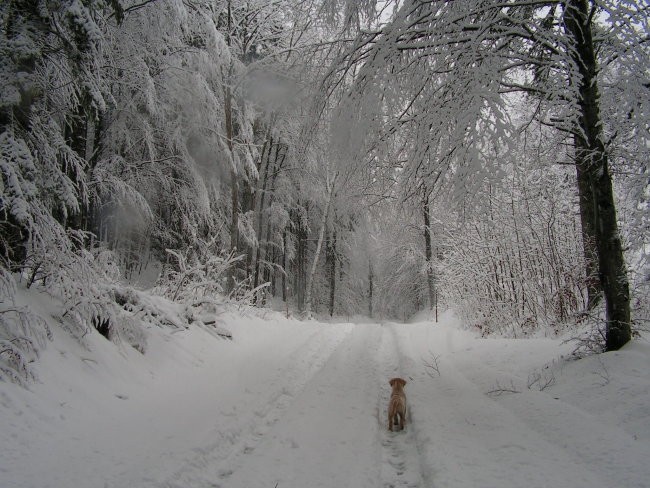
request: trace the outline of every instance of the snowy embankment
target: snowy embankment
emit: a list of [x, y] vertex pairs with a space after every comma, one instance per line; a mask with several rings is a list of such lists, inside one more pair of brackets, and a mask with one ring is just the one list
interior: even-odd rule
[[[233, 341], [222, 339], [198, 327], [174, 333], [161, 329], [149, 329], [149, 349], [144, 356], [127, 346], [115, 346], [94, 333], [85, 349], [57, 329], [37, 368], [40, 380], [28, 390], [0, 382], [0, 484], [4, 487], [193, 487], [296, 487], [501, 487], [648, 487], [650, 467], [650, 345], [642, 339], [620, 351], [569, 363], [557, 359], [570, 348], [552, 339], [510, 340], [477, 338], [448, 316], [438, 323], [396, 324], [325, 324], [287, 320], [272, 312], [263, 317], [222, 316], [221, 323], [233, 332]], [[411, 419], [405, 432], [388, 433], [385, 411], [389, 394], [388, 378], [406, 377]]]

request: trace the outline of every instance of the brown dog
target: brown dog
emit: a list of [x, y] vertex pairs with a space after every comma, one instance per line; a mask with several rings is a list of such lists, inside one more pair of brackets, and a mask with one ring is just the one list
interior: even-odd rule
[[392, 388], [388, 409], [389, 425], [389, 431], [393, 431], [393, 426], [395, 425], [399, 426], [398, 430], [403, 430], [406, 422], [406, 413], [407, 409], [404, 388], [406, 381], [401, 378], [394, 378], [389, 381]]

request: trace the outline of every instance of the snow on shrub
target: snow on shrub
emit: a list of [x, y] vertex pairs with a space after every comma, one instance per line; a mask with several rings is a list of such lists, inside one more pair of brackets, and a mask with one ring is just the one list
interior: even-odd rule
[[16, 287], [13, 276], [0, 266], [0, 381], [9, 381], [23, 385], [37, 377], [31, 365], [38, 356], [39, 350], [45, 346], [46, 342], [52, 338], [51, 332], [46, 322], [27, 307], [16, 305], [15, 300]]

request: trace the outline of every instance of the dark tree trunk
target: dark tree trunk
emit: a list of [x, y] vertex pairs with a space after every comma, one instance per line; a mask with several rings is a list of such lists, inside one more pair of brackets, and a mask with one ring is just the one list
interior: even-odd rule
[[297, 243], [297, 247], [295, 264], [294, 283], [294, 291], [296, 298], [296, 304], [299, 311], [304, 311], [305, 305], [306, 267], [307, 263], [308, 237], [307, 229], [303, 226], [300, 212], [297, 210], [293, 212], [293, 222]]
[[269, 220], [266, 225], [266, 234], [264, 240], [264, 257], [263, 255], [264, 266], [262, 274], [263, 279], [263, 283], [267, 283], [271, 281], [271, 269], [270, 264], [272, 259], [269, 251], [271, 250], [269, 245], [271, 240], [272, 225], [270, 219]]
[[[267, 227], [266, 238], [263, 242], [264, 246], [264, 260], [266, 264], [264, 275], [265, 282], [271, 282], [273, 295], [275, 295], [275, 284], [273, 280], [275, 275], [276, 248], [279, 243], [272, 241], [274, 229], [271, 216], [269, 216]], [[273, 170], [270, 175], [268, 191], [269, 195], [267, 208], [271, 209], [274, 201], [276, 182], [286, 158], [286, 150], [282, 153], [280, 153], [281, 144], [278, 142], [273, 161]], [[268, 165], [271, 165], [270, 160]]]
[[[257, 235], [258, 243], [255, 253], [254, 266], [254, 280], [253, 287], [256, 288], [259, 284], [260, 263], [261, 253], [261, 248], [263, 241], [262, 237], [264, 205], [266, 197], [269, 168], [271, 165], [271, 152], [274, 145], [271, 136], [264, 145], [269, 148], [264, 159], [264, 149], [262, 153], [262, 162], [261, 164], [264, 168], [261, 185], [259, 190], [259, 195], [257, 209], [257, 227], [256, 231]], [[277, 157], [277, 148], [276, 150], [276, 159]]]
[[271, 283], [271, 297], [275, 297], [277, 292], [276, 285], [277, 283], [276, 264], [278, 252], [277, 254], [277, 248], [274, 246], [271, 253], [270, 268], [269, 267], [270, 276], [269, 280]]
[[[233, 62], [231, 61], [228, 71], [228, 76], [226, 81], [224, 107], [226, 138], [230, 159], [230, 170], [231, 204], [232, 210], [230, 227], [231, 249], [234, 253], [238, 250], [239, 238], [239, 213], [240, 209], [239, 196], [239, 183], [234, 153], [233, 103], [233, 98], [231, 85], [234, 71]], [[231, 46], [232, 19], [231, 10], [231, 1], [227, 2], [227, 29], [226, 42], [229, 47]], [[235, 289], [236, 264], [229, 269], [228, 284], [229, 292]]]
[[[80, 97], [81, 100], [66, 118], [64, 134], [67, 145], [80, 157], [86, 161], [85, 171], [89, 176], [92, 171], [91, 161], [92, 155], [88, 152], [89, 147], [93, 147], [95, 143], [96, 130], [88, 130], [90, 125], [94, 129], [94, 124], [90, 123], [94, 112], [90, 107], [89, 94], [82, 94]], [[83, 198], [80, 198], [79, 212], [73, 215], [69, 215], [64, 221], [55, 215], [61, 224], [69, 228], [87, 230], [88, 220], [87, 216], [90, 211], [91, 199], [84, 203]], [[67, 174], [73, 182], [76, 178], [69, 168]]]
[[432, 266], [432, 247], [431, 238], [430, 215], [430, 210], [428, 196], [425, 194], [423, 201], [424, 227], [425, 250], [425, 254], [427, 270], [427, 282], [429, 301], [429, 307], [432, 311], [434, 307], [434, 278]]
[[[242, 178], [241, 199], [241, 211], [242, 215], [246, 215], [250, 211], [254, 210], [255, 204], [255, 184], [248, 174], [246, 178]], [[252, 273], [253, 259], [255, 251], [255, 247], [245, 243], [246, 252], [245, 269], [246, 278], [249, 279]], [[244, 243], [242, 243], [242, 247], [244, 247]]]
[[288, 228], [285, 228], [283, 235], [283, 258], [282, 288], [282, 300], [286, 303], [288, 299], [288, 284], [287, 280], [288, 266], [287, 246], [288, 240]]
[[330, 212], [332, 207], [332, 203], [334, 199], [334, 192], [339, 175], [337, 171], [332, 179], [328, 177], [326, 184], [328, 188], [326, 203], [323, 211], [322, 218], [318, 234], [317, 243], [312, 262], [307, 278], [305, 304], [305, 312], [307, 320], [312, 318], [311, 312], [314, 278], [319, 260], [326, 229], [329, 219]]
[[334, 227], [332, 231], [331, 239], [327, 248], [327, 256], [329, 275], [330, 294], [329, 301], [329, 314], [331, 318], [334, 314], [336, 286], [336, 263], [337, 241], [336, 228]]
[[592, 191], [596, 249], [598, 255], [599, 275], [605, 299], [607, 324], [606, 333], [606, 347], [608, 351], [619, 349], [631, 339], [629, 286], [621, 241], [618, 230], [611, 175], [609, 171], [607, 154], [603, 138], [597, 81], [597, 66], [591, 29], [591, 18], [593, 13], [587, 0], [568, 0], [565, 6], [565, 29], [572, 44], [570, 53], [575, 66], [570, 72], [570, 82], [579, 89], [579, 104], [580, 112], [574, 138], [576, 163], [580, 169], [584, 168], [586, 177]]
[[579, 157], [577, 148], [582, 144], [577, 137], [573, 139], [576, 150], [576, 167], [580, 214], [582, 239], [583, 243], [583, 252], [585, 263], [585, 269], [587, 284], [587, 309], [591, 309], [599, 303], [601, 296], [602, 288], [600, 282], [598, 268], [598, 254], [596, 246], [596, 227], [594, 201], [594, 195], [590, 178], [587, 158]]
[[230, 231], [231, 237], [231, 249], [238, 249], [239, 233], [239, 228], [238, 223], [240, 207], [239, 200], [239, 186], [238, 175], [235, 167], [235, 163], [233, 139], [232, 102], [232, 97], [230, 87], [227, 87], [226, 92], [225, 114], [226, 132], [227, 143], [230, 152], [231, 164], [230, 172], [231, 184], [231, 202], [232, 210]]
[[369, 281], [369, 317], [373, 319], [373, 294], [374, 280], [374, 276], [372, 262], [369, 257], [369, 273], [368, 277]]

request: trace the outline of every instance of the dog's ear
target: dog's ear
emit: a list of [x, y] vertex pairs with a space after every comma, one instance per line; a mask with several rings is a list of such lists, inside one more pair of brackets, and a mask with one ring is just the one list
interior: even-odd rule
[[390, 386], [394, 386], [394, 384], [396, 380], [396, 378], [394, 378], [389, 381]]
[[400, 378], [399, 380], [401, 383], [403, 388], [407, 383], [407, 381], [403, 379]]

